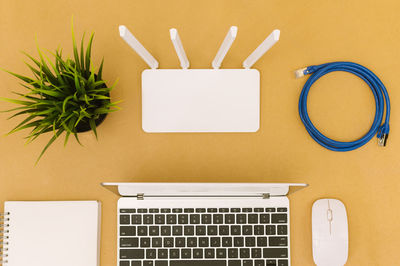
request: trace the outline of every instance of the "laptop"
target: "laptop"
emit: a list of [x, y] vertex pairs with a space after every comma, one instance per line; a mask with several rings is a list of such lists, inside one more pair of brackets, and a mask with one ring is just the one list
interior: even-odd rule
[[306, 187], [306, 184], [282, 183], [101, 183], [122, 197], [118, 201], [118, 253], [117, 266], [290, 266], [290, 222], [288, 194], [296, 190]]

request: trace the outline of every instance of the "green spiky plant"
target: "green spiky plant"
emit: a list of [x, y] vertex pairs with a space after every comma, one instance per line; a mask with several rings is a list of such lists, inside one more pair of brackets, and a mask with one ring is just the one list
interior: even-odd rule
[[7, 134], [10, 134], [25, 129], [32, 129], [26, 137], [28, 144], [44, 133], [51, 132], [52, 136], [41, 152], [36, 162], [37, 163], [49, 147], [61, 134], [65, 132], [64, 146], [66, 145], [71, 134], [73, 134], [80, 145], [77, 133], [92, 130], [97, 138], [96, 126], [102, 122], [108, 113], [118, 110], [118, 106], [110, 101], [110, 91], [116, 86], [107, 87], [105, 82], [102, 78], [103, 59], [97, 72], [93, 67], [91, 57], [91, 51], [94, 34], [92, 32], [85, 52], [84, 48], [84, 34], [81, 41], [80, 52], [79, 54], [74, 35], [73, 23], [71, 23], [73, 50], [74, 58], [62, 59], [62, 50], [58, 49], [51, 55], [55, 58], [53, 63], [38, 47], [39, 58], [35, 59], [28, 54], [24, 53], [32, 62], [32, 64], [25, 63], [33, 73], [33, 78], [24, 76], [5, 70], [22, 81], [21, 85], [29, 91], [24, 94], [15, 92], [21, 99], [0, 98], [1, 99], [16, 104], [20, 106], [4, 112], [15, 112], [9, 119], [23, 115], [28, 116]]

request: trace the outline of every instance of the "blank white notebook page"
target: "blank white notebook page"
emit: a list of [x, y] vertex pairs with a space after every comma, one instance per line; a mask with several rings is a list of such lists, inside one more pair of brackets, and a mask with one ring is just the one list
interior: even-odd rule
[[8, 249], [7, 266], [99, 266], [99, 261], [100, 217], [100, 203], [96, 201], [58, 201], [50, 202], [40, 201], [24, 202], [10, 201], [5, 203], [5, 211], [10, 213], [9, 218]]

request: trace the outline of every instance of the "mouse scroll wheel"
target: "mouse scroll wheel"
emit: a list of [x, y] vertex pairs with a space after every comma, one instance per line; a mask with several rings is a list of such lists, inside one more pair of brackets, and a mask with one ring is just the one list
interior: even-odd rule
[[329, 209], [327, 211], [327, 217], [328, 221], [332, 221], [333, 219], [332, 211], [333, 210]]

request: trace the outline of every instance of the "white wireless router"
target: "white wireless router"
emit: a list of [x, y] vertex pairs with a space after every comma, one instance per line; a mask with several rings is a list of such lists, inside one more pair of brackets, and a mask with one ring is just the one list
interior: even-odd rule
[[260, 75], [258, 70], [249, 68], [279, 40], [280, 30], [274, 30], [243, 63], [244, 69], [219, 69], [224, 58], [236, 37], [237, 33], [237, 27], [233, 26], [229, 30], [212, 64], [213, 69], [189, 69], [189, 62], [176, 29], [170, 29], [170, 36], [181, 64], [182, 69], [158, 69], [158, 62], [131, 33], [125, 26], [119, 26], [120, 35], [139, 55], [152, 68], [142, 71], [142, 127], [145, 132], [255, 132], [259, 129], [260, 121]]

